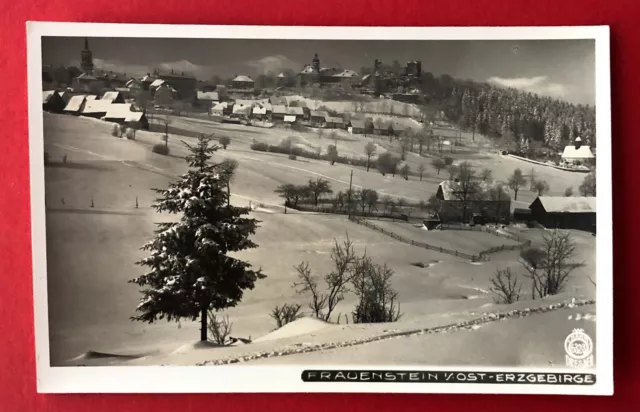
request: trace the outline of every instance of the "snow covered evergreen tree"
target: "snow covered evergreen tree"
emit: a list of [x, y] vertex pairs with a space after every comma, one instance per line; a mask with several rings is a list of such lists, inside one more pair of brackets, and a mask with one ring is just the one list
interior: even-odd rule
[[191, 154], [185, 158], [191, 168], [179, 181], [170, 183], [168, 189], [152, 189], [160, 195], [153, 205], [158, 213], [165, 212], [181, 215], [180, 220], [172, 223], [159, 223], [154, 239], [143, 246], [142, 250], [149, 251], [150, 255], [136, 264], [150, 268], [147, 273], [128, 282], [144, 287], [141, 292], [143, 296], [136, 310], [141, 314], [130, 319], [152, 323], [157, 320], [166, 318], [169, 322], [184, 319], [201, 320], [201, 341], [207, 341], [207, 310], [218, 310], [236, 305], [241, 299], [245, 289], [253, 289], [255, 281], [266, 277], [260, 270], [253, 270], [250, 264], [228, 255], [228, 253], [258, 247], [249, 238], [255, 231], [259, 222], [254, 219], [242, 217], [248, 214], [248, 209], [228, 205], [227, 181], [228, 177], [220, 164], [209, 164], [208, 160], [219, 147], [211, 144], [210, 138], [201, 135], [196, 146], [187, 145]]

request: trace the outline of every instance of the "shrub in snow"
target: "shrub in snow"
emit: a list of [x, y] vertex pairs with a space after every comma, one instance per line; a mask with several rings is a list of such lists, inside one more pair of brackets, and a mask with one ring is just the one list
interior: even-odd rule
[[226, 345], [228, 342], [228, 338], [232, 331], [232, 326], [233, 324], [230, 320], [228, 315], [218, 317], [215, 311], [209, 310], [208, 313], [209, 321], [207, 326], [208, 330], [211, 335], [211, 341], [217, 344], [222, 345]]
[[231, 142], [229, 137], [225, 136], [221, 136], [219, 139], [220, 146], [221, 144], [224, 150], [225, 150], [230, 143]]
[[119, 125], [115, 124], [114, 123], [112, 130], [112, 136], [119, 137], [120, 137], [120, 129]]
[[291, 160], [296, 160], [297, 158], [297, 156], [296, 155], [292, 153], [293, 154], [289, 154], [288, 158]]
[[168, 155], [170, 151], [167, 145], [163, 144], [155, 144], [152, 149], [153, 152], [158, 154], [167, 155]]
[[301, 306], [300, 304], [286, 304], [286, 303], [281, 306], [276, 306], [269, 315], [276, 321], [277, 328], [281, 328], [281, 327], [302, 317], [303, 317], [303, 313], [300, 312]]
[[126, 138], [130, 140], [134, 140], [135, 138], [135, 130], [132, 128], [128, 128], [126, 131]]
[[353, 323], [373, 323], [394, 322], [400, 319], [402, 315], [397, 300], [397, 294], [392, 287], [390, 280], [395, 272], [385, 264], [381, 265], [373, 263], [369, 257], [363, 256], [360, 260], [357, 270], [351, 280], [354, 292], [358, 298], [358, 302], [355, 309], [352, 313]]
[[185, 159], [191, 169], [177, 181], [173, 182], [165, 189], [154, 189], [158, 197], [153, 206], [157, 212], [175, 214], [180, 217], [179, 221], [158, 223], [154, 238], [141, 248], [150, 254], [136, 264], [147, 267], [148, 273], [129, 281], [142, 287], [142, 297], [137, 308], [138, 315], [131, 320], [151, 323], [161, 319], [176, 321], [183, 319], [200, 320], [200, 341], [207, 341], [209, 329], [208, 323], [209, 311], [216, 311], [236, 305], [241, 300], [246, 289], [253, 289], [256, 281], [265, 277], [260, 269], [254, 270], [250, 264], [237, 258], [235, 252], [257, 247], [249, 238], [255, 233], [258, 222], [254, 219], [244, 217], [249, 213], [249, 209], [230, 206], [227, 201], [226, 179], [220, 165], [212, 165], [208, 163], [217, 148], [208, 137], [201, 136], [196, 146], [186, 145], [190, 153]]

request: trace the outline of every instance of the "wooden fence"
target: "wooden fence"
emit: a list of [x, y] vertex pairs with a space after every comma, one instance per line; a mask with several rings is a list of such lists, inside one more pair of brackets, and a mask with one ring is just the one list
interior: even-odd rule
[[448, 254], [470, 260], [474, 262], [482, 260], [489, 260], [489, 257], [485, 254], [471, 255], [457, 250], [453, 250], [421, 242], [406, 238], [395, 233], [384, 229], [362, 219], [353, 216], [348, 219], [354, 222], [365, 226], [380, 232], [404, 243], [430, 250]]

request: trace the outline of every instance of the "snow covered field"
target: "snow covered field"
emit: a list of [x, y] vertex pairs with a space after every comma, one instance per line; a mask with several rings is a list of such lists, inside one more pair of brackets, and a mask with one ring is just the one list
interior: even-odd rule
[[[330, 181], [334, 191], [347, 189], [351, 167], [306, 159], [292, 160], [283, 155], [250, 151], [252, 139], [274, 144], [295, 133], [297, 143], [307, 146], [333, 144], [328, 138], [319, 139], [316, 134], [222, 124], [196, 119], [174, 118], [174, 127], [231, 137], [230, 147], [215, 154], [214, 159], [233, 158], [240, 163], [231, 191], [233, 204], [259, 206], [252, 214], [262, 222], [253, 239], [260, 248], [242, 252], [242, 258], [263, 269], [268, 278], [257, 282], [255, 289], [247, 292], [239, 305], [227, 311], [233, 323], [232, 336], [254, 339], [250, 345], [220, 348], [192, 346], [199, 335], [197, 322], [143, 324], [130, 321], [140, 296], [138, 287], [126, 282], [145, 271], [134, 263], [145, 255], [138, 249], [153, 236], [154, 222], [169, 220], [149, 208], [155, 196], [149, 188], [162, 187], [187, 168], [181, 157], [187, 154], [180, 140], [193, 143], [193, 138], [174, 136], [170, 138], [171, 157], [152, 154], [151, 147], [162, 140], [159, 134], [139, 131], [135, 142], [111, 136], [111, 125], [98, 120], [45, 114], [45, 148], [53, 164], [46, 170], [48, 284], [51, 357], [53, 365], [90, 364], [196, 364], [237, 355], [272, 350], [298, 344], [346, 341], [397, 330], [413, 330], [446, 325], [477, 319], [481, 313], [531, 307], [595, 296], [595, 287], [587, 280], [595, 271], [595, 237], [575, 232], [579, 260], [586, 264], [577, 269], [566, 293], [549, 302], [524, 300], [514, 305], [495, 305], [487, 291], [490, 279], [497, 268], [518, 268], [517, 251], [495, 254], [490, 261], [476, 264], [451, 256], [413, 247], [341, 217], [284, 211], [274, 189], [282, 183], [300, 184], [320, 176]], [[361, 345], [287, 356], [281, 362], [336, 363], [378, 363], [480, 364], [494, 362], [503, 353], [501, 364], [545, 366], [563, 356], [562, 341], [576, 324], [584, 325], [592, 336], [594, 304], [482, 325], [479, 329], [369, 343]], [[370, 325], [320, 324], [316, 320], [302, 319], [278, 334], [269, 313], [274, 306], [284, 303], [300, 303], [306, 308], [308, 297], [296, 294], [291, 285], [295, 277], [294, 265], [307, 260], [315, 273], [322, 275], [328, 270], [334, 238], [343, 239], [348, 234], [359, 254], [365, 251], [378, 263], [387, 263], [395, 272], [393, 282], [404, 315], [398, 323]], [[354, 167], [353, 186], [374, 189], [383, 194], [416, 201], [427, 200], [441, 180], [430, 165], [430, 159], [411, 154], [408, 161], [414, 166], [423, 160], [428, 166], [424, 181], [382, 175]], [[503, 180], [518, 166], [526, 173], [530, 165], [485, 152], [465, 154], [475, 166], [492, 168], [495, 179]], [[535, 173], [550, 184], [552, 194], [561, 194], [570, 184], [576, 189], [584, 176], [540, 166]], [[338, 148], [343, 153], [361, 154], [368, 138], [341, 133]], [[476, 232], [463, 240], [467, 249], [485, 240], [475, 237], [483, 234], [506, 243], [510, 240]], [[355, 299], [349, 294], [335, 311], [344, 315], [352, 311]], [[524, 208], [536, 197], [525, 189], [517, 196]], [[447, 355], [446, 350], [431, 349], [422, 357], [427, 347], [445, 349], [451, 345], [459, 348]], [[255, 360], [259, 363], [280, 362], [279, 356]], [[533, 239], [541, 239], [541, 230], [526, 232]], [[102, 356], [98, 353], [130, 355], [135, 357]], [[465, 352], [467, 356], [455, 359], [449, 356]], [[417, 262], [425, 263], [424, 269], [411, 264]], [[545, 333], [535, 334], [534, 329], [544, 328]]]

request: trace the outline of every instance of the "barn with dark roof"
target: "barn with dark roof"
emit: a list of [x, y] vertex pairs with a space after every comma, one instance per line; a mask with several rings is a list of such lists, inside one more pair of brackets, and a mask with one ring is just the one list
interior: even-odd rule
[[540, 196], [533, 201], [529, 208], [531, 211], [531, 219], [537, 222], [547, 228], [570, 229], [575, 229], [589, 231], [595, 231], [596, 219], [596, 197], [558, 197]]

